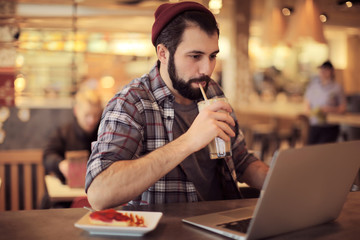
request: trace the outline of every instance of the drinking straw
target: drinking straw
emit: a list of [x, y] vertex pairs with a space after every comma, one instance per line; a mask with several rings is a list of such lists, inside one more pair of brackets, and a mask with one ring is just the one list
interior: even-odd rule
[[204, 99], [205, 99], [206, 102], [208, 99], [201, 84], [199, 84], [200, 89]]

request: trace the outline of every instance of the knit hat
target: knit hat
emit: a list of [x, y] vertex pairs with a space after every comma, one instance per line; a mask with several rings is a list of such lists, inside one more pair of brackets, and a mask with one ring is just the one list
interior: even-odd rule
[[215, 18], [211, 12], [211, 11], [199, 3], [186, 1], [185, 2], [173, 3], [167, 3], [160, 5], [157, 9], [154, 14], [155, 18], [155, 21], [152, 27], [152, 42], [155, 47], [157, 37], [158, 37], [160, 33], [167, 24], [174, 18], [181, 13], [187, 11], [194, 11], [192, 10], [204, 12], [210, 14], [214, 19], [215, 21]]

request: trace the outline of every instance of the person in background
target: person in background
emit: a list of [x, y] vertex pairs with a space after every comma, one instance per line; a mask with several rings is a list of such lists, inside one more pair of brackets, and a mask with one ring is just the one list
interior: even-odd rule
[[310, 82], [305, 93], [306, 110], [309, 115], [310, 126], [307, 144], [316, 144], [336, 142], [339, 136], [340, 128], [338, 125], [328, 124], [326, 121], [326, 115], [330, 113], [344, 113], [346, 110], [346, 98], [340, 84], [336, 82], [335, 78], [334, 67], [330, 61], [325, 61], [319, 68], [319, 75]]
[[91, 149], [91, 143], [96, 140], [98, 127], [103, 109], [100, 95], [95, 90], [85, 89], [77, 91], [73, 108], [73, 118], [68, 122], [58, 127], [51, 135], [44, 149], [43, 158], [43, 162], [46, 174], [54, 174], [60, 179], [63, 184], [66, 184], [66, 180], [68, 172], [68, 160], [64, 158], [67, 151], [86, 150], [90, 153]]
[[[166, 3], [159, 6], [155, 13], [155, 21], [152, 28], [152, 42], [156, 49], [158, 60], [148, 74], [134, 80], [115, 95], [105, 108], [99, 128], [98, 139], [93, 145], [87, 168], [86, 184], [85, 188], [90, 203], [94, 209], [103, 209], [130, 202], [130, 204], [150, 204], [215, 200], [241, 197], [237, 185], [237, 181], [244, 182], [255, 188], [261, 189], [269, 167], [248, 151], [243, 136], [231, 107], [228, 103], [219, 101], [205, 108], [199, 113], [196, 103], [203, 99], [199, 86], [200, 83], [205, 90], [208, 98], [225, 96], [217, 83], [210, 78], [214, 70], [219, 49], [218, 45], [219, 31], [215, 17], [207, 8], [197, 2], [180, 2], [178, 3]], [[216, 136], [232, 143], [232, 155], [223, 159], [211, 160], [207, 146]]]

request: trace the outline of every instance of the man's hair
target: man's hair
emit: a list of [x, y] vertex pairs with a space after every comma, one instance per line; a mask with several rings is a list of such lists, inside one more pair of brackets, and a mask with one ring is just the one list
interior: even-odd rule
[[169, 50], [170, 54], [174, 54], [176, 50], [182, 39], [183, 34], [186, 28], [192, 26], [192, 25], [199, 26], [201, 30], [205, 31], [209, 35], [217, 33], [219, 37], [219, 29], [216, 20], [211, 16], [207, 13], [198, 11], [185, 11], [173, 19], [161, 32], [156, 40], [155, 46], [161, 43]]

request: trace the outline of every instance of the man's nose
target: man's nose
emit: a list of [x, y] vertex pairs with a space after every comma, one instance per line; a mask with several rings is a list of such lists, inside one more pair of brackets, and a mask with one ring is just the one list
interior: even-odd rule
[[213, 69], [213, 62], [209, 60], [211, 59], [206, 59], [204, 58], [200, 65], [199, 70], [200, 75], [211, 76]]

